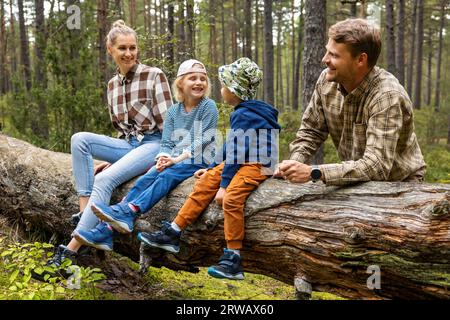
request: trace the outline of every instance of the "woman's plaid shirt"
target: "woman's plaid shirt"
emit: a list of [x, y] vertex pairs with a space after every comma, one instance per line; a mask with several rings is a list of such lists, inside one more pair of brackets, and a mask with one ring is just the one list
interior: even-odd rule
[[160, 69], [138, 63], [123, 77], [119, 72], [108, 82], [108, 104], [112, 123], [118, 131], [118, 137], [127, 139], [134, 135], [140, 141], [145, 133], [153, 133], [157, 131], [162, 131], [163, 123], [167, 110], [173, 103], [169, 85], [166, 76]]
[[412, 104], [406, 92], [395, 77], [381, 68], [374, 67], [358, 87], [347, 95], [343, 89], [338, 83], [326, 81], [325, 71], [320, 75], [310, 102], [303, 116], [301, 126], [297, 133], [297, 138], [290, 144], [291, 159], [307, 163], [323, 141], [330, 135], [337, 150], [342, 163], [321, 165], [320, 167], [327, 185], [342, 185], [360, 181], [401, 181], [415, 178], [419, 180], [425, 173], [425, 163], [414, 130]]

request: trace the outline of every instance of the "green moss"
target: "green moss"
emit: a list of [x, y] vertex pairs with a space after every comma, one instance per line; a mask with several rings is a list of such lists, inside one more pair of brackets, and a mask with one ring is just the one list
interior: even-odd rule
[[[391, 272], [396, 275], [421, 283], [432, 284], [446, 287], [450, 286], [450, 269], [444, 265], [410, 261], [394, 254], [381, 251], [367, 251], [349, 250], [340, 252], [333, 254], [337, 258], [346, 261], [341, 264], [342, 267], [367, 267], [371, 265], [379, 265], [381, 269], [387, 272]], [[413, 259], [417, 256], [417, 253], [404, 249], [400, 249], [396, 252], [402, 254], [406, 257]]]

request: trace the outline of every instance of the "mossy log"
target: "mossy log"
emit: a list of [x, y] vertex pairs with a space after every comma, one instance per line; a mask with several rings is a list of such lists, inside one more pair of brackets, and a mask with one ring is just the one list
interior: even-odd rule
[[[390, 298], [413, 299], [450, 298], [450, 185], [379, 182], [370, 182], [347, 187], [327, 187], [320, 183], [293, 184], [282, 180], [268, 179], [250, 196], [245, 208], [246, 234], [242, 254], [245, 271], [267, 275], [287, 283], [312, 290], [330, 292], [344, 297], [360, 299], [383, 299]], [[0, 134], [0, 215], [68, 241], [72, 229], [68, 222], [69, 216], [77, 211], [77, 198], [73, 185], [70, 155], [40, 149], [22, 141]], [[222, 209], [213, 203], [195, 224], [187, 228], [182, 237], [181, 253], [175, 255], [155, 249], [145, 251], [153, 265], [191, 271], [217, 262], [224, 246]], [[138, 221], [136, 230], [154, 230], [159, 228], [161, 220], [171, 220], [188, 195], [194, 182], [192, 177], [183, 183]], [[116, 251], [138, 262], [140, 246], [134, 234], [120, 237], [114, 242]], [[119, 188], [112, 201], [119, 199], [132, 185], [132, 181]]]

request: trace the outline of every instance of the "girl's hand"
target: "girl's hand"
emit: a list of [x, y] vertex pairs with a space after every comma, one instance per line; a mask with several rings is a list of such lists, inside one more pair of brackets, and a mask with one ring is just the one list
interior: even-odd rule
[[176, 163], [175, 160], [173, 158], [164, 156], [161, 156], [158, 160], [156, 166], [157, 171], [160, 172]]
[[221, 206], [222, 206], [224, 197], [226, 193], [226, 189], [221, 187], [217, 192], [215, 198], [216, 203]]
[[194, 174], [194, 177], [197, 179], [201, 178], [202, 175], [207, 172], [207, 169], [201, 169], [197, 170]]

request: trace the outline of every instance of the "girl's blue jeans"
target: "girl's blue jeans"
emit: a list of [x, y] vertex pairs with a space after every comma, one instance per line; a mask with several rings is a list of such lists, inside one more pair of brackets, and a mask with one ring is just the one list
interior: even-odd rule
[[154, 166], [144, 175], [139, 178], [133, 187], [126, 196], [125, 201], [139, 207], [141, 215], [150, 210], [156, 203], [182, 182], [193, 175], [198, 170], [206, 167], [206, 164], [196, 164], [192, 163], [192, 159], [187, 159], [184, 161], [176, 164], [163, 170], [162, 172], [158, 172]]
[[[154, 157], [158, 154], [160, 147], [161, 134], [159, 133], [145, 135], [142, 142], [133, 137], [129, 140], [117, 139], [102, 135], [86, 132], [80, 132], [73, 135], [71, 141], [72, 167], [74, 177], [77, 191], [79, 196], [90, 196], [89, 201], [75, 230], [89, 230], [93, 228], [98, 224], [99, 220], [93, 213], [91, 209], [91, 203], [98, 202], [109, 203], [113, 190], [120, 185], [136, 176], [140, 175], [149, 170], [155, 163]], [[112, 166], [94, 176], [94, 159], [111, 162]]]

